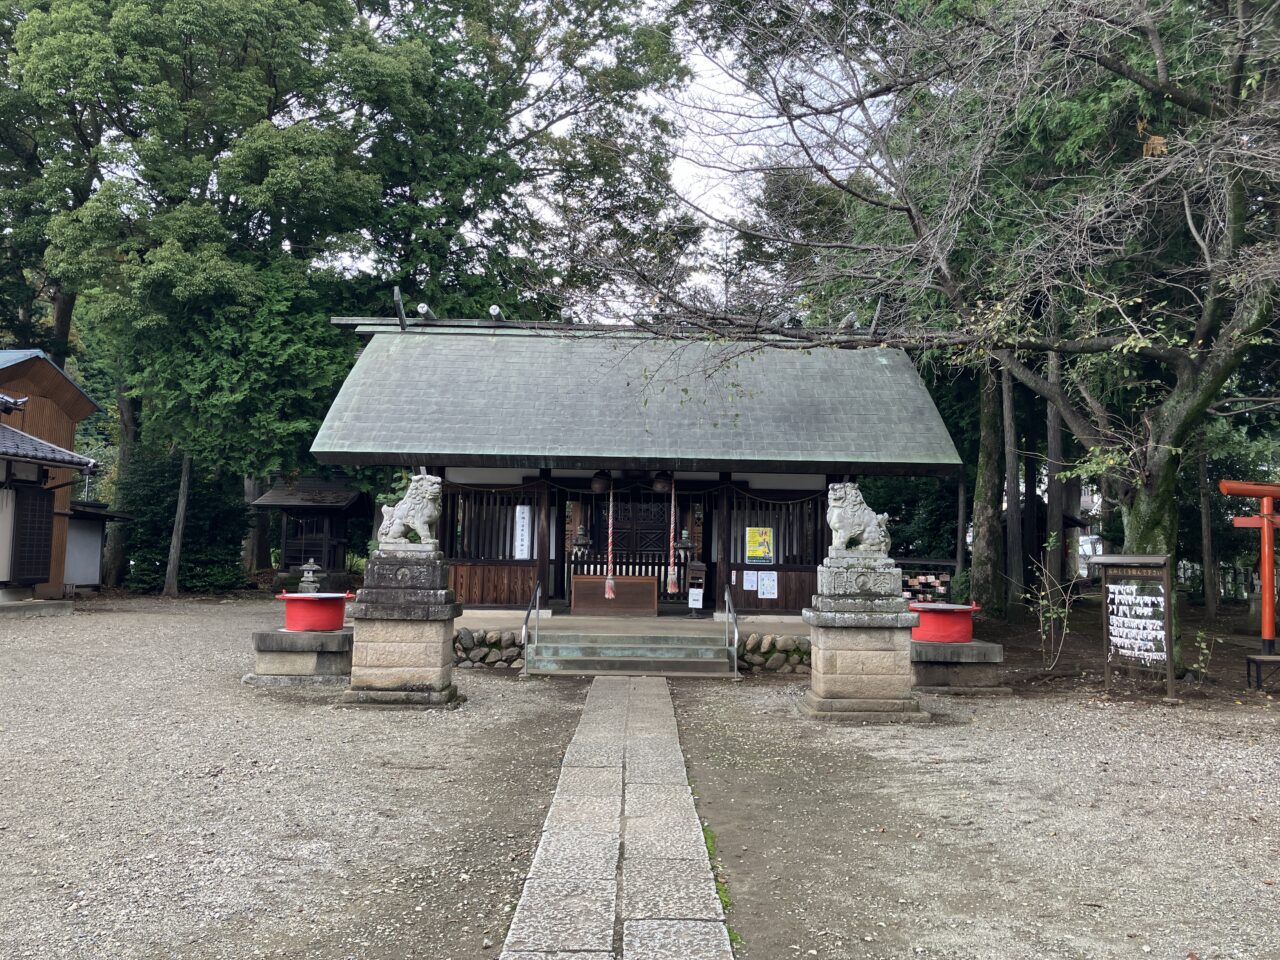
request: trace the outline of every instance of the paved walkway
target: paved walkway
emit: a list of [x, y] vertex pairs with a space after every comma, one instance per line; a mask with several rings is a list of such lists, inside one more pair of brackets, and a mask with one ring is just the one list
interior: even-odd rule
[[727, 930], [688, 782], [667, 682], [661, 678], [599, 677], [593, 682], [579, 726], [565, 754], [558, 786], [500, 960], [733, 960]]

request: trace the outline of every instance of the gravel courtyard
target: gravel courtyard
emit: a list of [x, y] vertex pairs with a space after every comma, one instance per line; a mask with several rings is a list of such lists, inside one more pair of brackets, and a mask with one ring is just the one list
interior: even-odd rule
[[[110, 599], [85, 602], [71, 619], [0, 621], [0, 958], [251, 958], [495, 960], [586, 696], [586, 680], [529, 681], [472, 669], [457, 676], [470, 701], [454, 713], [340, 710], [334, 692], [273, 692], [240, 684], [251, 663], [249, 632], [280, 617], [269, 601]], [[1029, 698], [929, 701], [940, 722], [914, 728], [847, 728], [801, 720], [793, 710], [804, 683], [773, 678], [742, 683], [685, 680], [671, 683], [680, 735], [701, 817], [715, 835], [741, 960], [1129, 958], [1280, 960], [1280, 717], [1262, 701], [1190, 703], [1180, 708], [1099, 701], [1077, 690]]]
[[1202, 703], [1170, 708], [1142, 703], [1105, 703], [1073, 692], [1030, 699], [924, 699], [939, 723], [902, 727], [837, 727], [798, 721], [793, 708], [804, 688], [800, 683], [719, 684], [691, 681], [676, 686], [675, 704], [689, 773], [702, 819], [713, 829], [733, 905], [728, 923], [742, 938], [738, 960], [890, 958], [996, 960], [1143, 958], [1277, 960], [1280, 951], [1280, 717], [1265, 705], [1249, 707]]
[[334, 693], [287, 694], [247, 687], [238, 681], [251, 667], [250, 630], [279, 621], [278, 603], [138, 600], [89, 600], [73, 617], [0, 622], [0, 958], [207, 958], [276, 957], [457, 960], [496, 956], [556, 784], [558, 763], [579, 718], [586, 682], [518, 682], [473, 671], [465, 677], [469, 704], [449, 714], [333, 709]]

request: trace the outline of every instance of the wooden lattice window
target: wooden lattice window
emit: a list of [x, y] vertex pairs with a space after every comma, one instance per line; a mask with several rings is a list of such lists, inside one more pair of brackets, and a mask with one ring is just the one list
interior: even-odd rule
[[15, 484], [14, 538], [10, 581], [25, 584], [34, 584], [48, 581], [50, 572], [53, 528], [53, 493], [38, 486]]

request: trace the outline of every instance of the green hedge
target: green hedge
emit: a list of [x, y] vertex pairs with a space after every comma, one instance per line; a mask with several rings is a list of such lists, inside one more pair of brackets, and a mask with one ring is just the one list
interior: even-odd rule
[[[224, 475], [212, 477], [193, 467], [179, 571], [179, 587], [186, 592], [223, 592], [245, 585], [241, 563], [241, 545], [249, 524], [249, 514], [244, 501], [242, 478]], [[127, 527], [127, 548], [130, 565], [125, 587], [134, 592], [157, 592], [163, 587], [181, 470], [181, 456], [143, 446], [136, 451], [121, 482], [121, 496], [125, 511], [135, 519]]]

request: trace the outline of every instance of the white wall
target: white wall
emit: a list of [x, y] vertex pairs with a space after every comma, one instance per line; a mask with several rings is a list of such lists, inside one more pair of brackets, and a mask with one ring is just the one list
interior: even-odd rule
[[15, 493], [12, 489], [0, 489], [0, 581], [6, 581], [10, 579], [14, 528]]
[[101, 584], [101, 576], [104, 524], [99, 521], [72, 518], [69, 522], [64, 578], [64, 583], [80, 586], [97, 586]]

